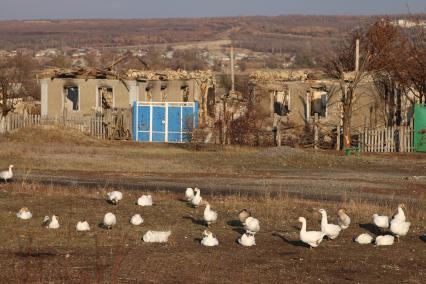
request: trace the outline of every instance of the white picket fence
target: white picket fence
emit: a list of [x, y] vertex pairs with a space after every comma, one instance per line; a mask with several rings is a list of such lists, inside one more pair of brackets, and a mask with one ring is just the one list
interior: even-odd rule
[[365, 131], [359, 135], [359, 148], [364, 152], [414, 152], [413, 139], [414, 131], [412, 127], [406, 126], [398, 126], [396, 127], [390, 127]]
[[58, 125], [67, 127], [75, 129], [84, 133], [86, 133], [98, 138], [105, 138], [106, 133], [105, 124], [103, 117], [96, 116], [90, 117], [80, 117], [48, 116], [20, 114], [16, 114], [10, 113], [6, 117], [0, 118], [0, 134], [12, 132], [21, 128], [33, 125]]

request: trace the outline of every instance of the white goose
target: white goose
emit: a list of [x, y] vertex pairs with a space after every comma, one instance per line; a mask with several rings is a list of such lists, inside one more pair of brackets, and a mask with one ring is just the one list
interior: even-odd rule
[[90, 227], [88, 222], [85, 220], [81, 221], [79, 221], [76, 226], [76, 229], [79, 233], [80, 232], [90, 231]]
[[108, 229], [110, 229], [114, 226], [116, 225], [117, 221], [115, 214], [114, 214], [110, 212], [104, 215], [103, 222], [103, 226]]
[[194, 190], [191, 188], [187, 188], [185, 192], [185, 197], [187, 201], [191, 201], [191, 200], [194, 196]]
[[385, 235], [383, 236], [381, 235], [376, 237], [375, 244], [377, 246], [384, 246], [393, 245], [394, 243], [394, 236], [389, 235]]
[[32, 218], [32, 214], [27, 207], [22, 207], [24, 208], [21, 208], [19, 212], [16, 214], [18, 218], [22, 219], [23, 220], [27, 220]]
[[144, 221], [144, 220], [141, 216], [140, 214], [135, 214], [135, 216], [134, 214], [130, 220], [130, 223], [133, 225], [137, 226], [141, 225]]
[[153, 204], [152, 196], [150, 195], [142, 195], [142, 196], [138, 198], [137, 203], [140, 206], [152, 206]]
[[397, 242], [399, 242], [399, 238], [402, 236], [408, 235], [406, 234], [408, 233], [410, 226], [411, 222], [401, 221], [394, 219], [393, 221], [392, 219], [390, 226], [390, 230], [397, 238]]
[[168, 240], [171, 234], [171, 231], [149, 231], [144, 234], [143, 239], [144, 242], [153, 243], [161, 243], [168, 242]]
[[393, 221], [400, 222], [404, 222], [406, 221], [406, 217], [404, 212], [403, 209], [406, 206], [403, 204], [399, 204], [397, 210], [397, 211], [392, 217], [391, 223]]
[[60, 226], [58, 219], [60, 219], [55, 215], [54, 214], [50, 220], [49, 216], [45, 216], [43, 220], [43, 226], [44, 226], [49, 229], [58, 229]]
[[371, 244], [373, 241], [373, 237], [370, 235], [366, 233], [364, 233], [360, 235], [356, 238], [353, 240], [356, 242], [363, 245], [364, 244]]
[[118, 202], [122, 200], [123, 196], [121, 192], [119, 191], [114, 191], [107, 193], [107, 201], [114, 205], [118, 204]]
[[238, 243], [243, 246], [250, 247], [256, 245], [255, 241], [255, 237], [254, 235], [249, 233], [245, 233], [238, 239]]
[[306, 231], [306, 219], [303, 217], [299, 217], [298, 221], [302, 223], [302, 227], [300, 233], [300, 240], [310, 246], [310, 248], [314, 247], [314, 248], [318, 246], [322, 241], [325, 235], [326, 235], [324, 232], [320, 231]]
[[201, 193], [200, 194], [200, 189], [196, 188], [194, 190], [195, 195], [194, 196], [191, 200], [191, 204], [196, 208], [201, 204], [202, 200]]
[[210, 205], [207, 201], [203, 216], [205, 223], [206, 221], [207, 226], [209, 226], [216, 221], [218, 217], [218, 213], [212, 210]]
[[387, 216], [382, 216], [377, 214], [373, 214], [373, 222], [377, 227], [381, 229], [385, 229], [389, 228], [389, 217]]
[[8, 170], [0, 172], [0, 179], [3, 179], [6, 183], [9, 179], [10, 181], [13, 177], [13, 174], [12, 169], [14, 166], [15, 165], [10, 165], [8, 169]]
[[250, 216], [245, 221], [244, 229], [245, 229], [247, 233], [255, 234], [259, 232], [260, 230], [260, 225], [259, 220], [255, 218]]
[[206, 229], [203, 233], [203, 239], [201, 240], [201, 244], [204, 246], [210, 247], [214, 246], [218, 246], [219, 244], [219, 242], [217, 238], [213, 234], [213, 233], [207, 230]]
[[340, 208], [342, 209], [339, 209], [337, 214], [338, 216], [338, 225], [344, 230], [348, 228], [351, 222], [351, 220], [349, 216], [347, 214], [345, 209], [344, 208]]
[[340, 226], [333, 224], [329, 224], [327, 218], [327, 214], [325, 210], [324, 209], [320, 209], [319, 212], [320, 212], [322, 216], [321, 223], [321, 229], [327, 236], [329, 238], [332, 240], [338, 237], [338, 236], [342, 229]]

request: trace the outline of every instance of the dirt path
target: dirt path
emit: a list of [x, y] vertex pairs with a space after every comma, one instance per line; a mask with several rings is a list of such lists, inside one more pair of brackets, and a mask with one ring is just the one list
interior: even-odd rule
[[319, 171], [306, 173], [302, 171], [291, 171], [277, 175], [231, 175], [227, 176], [211, 174], [207, 175], [177, 176], [170, 174], [147, 173], [143, 175], [105, 172], [84, 172], [74, 171], [65, 173], [61, 172], [53, 172], [40, 174], [34, 173], [24, 176], [18, 175], [16, 181], [23, 181], [66, 186], [82, 186], [91, 188], [108, 187], [131, 189], [143, 189], [151, 191], [159, 191], [164, 190], [174, 192], [182, 192], [184, 188], [196, 186], [202, 188], [204, 193], [215, 195], [243, 194], [244, 195], [283, 194], [307, 199], [344, 201], [350, 199], [383, 202], [391, 201], [419, 203], [424, 201], [417, 197], [426, 195], [426, 179], [389, 173], [372, 172], [368, 173], [356, 173], [349, 171], [335, 171], [331, 172]]

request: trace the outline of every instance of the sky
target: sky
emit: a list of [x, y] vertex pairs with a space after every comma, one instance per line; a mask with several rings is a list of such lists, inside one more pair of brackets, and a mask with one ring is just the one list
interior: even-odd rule
[[25, 0], [0, 0], [0, 20], [23, 19], [72, 19], [95, 18], [156, 18], [179, 17], [214, 17], [227, 16], [270, 15], [302, 14], [313, 15], [356, 15], [389, 14], [408, 13], [407, 5], [412, 13], [426, 13], [426, 0], [293, 0], [149, 0]]

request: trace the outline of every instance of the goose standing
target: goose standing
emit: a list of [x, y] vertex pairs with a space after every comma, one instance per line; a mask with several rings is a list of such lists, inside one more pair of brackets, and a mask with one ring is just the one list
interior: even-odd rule
[[23, 220], [27, 220], [32, 218], [32, 214], [27, 207], [22, 207], [24, 208], [21, 208], [19, 212], [16, 214], [18, 218], [22, 219]]
[[260, 225], [259, 220], [255, 218], [250, 216], [245, 221], [244, 229], [245, 229], [247, 233], [255, 234], [259, 232], [260, 230]]
[[298, 221], [302, 223], [302, 227], [300, 233], [300, 240], [305, 243], [309, 245], [311, 249], [312, 248], [318, 247], [318, 246], [322, 241], [325, 235], [326, 235], [324, 232], [320, 231], [306, 231], [307, 224], [306, 223], [306, 219], [303, 217], [299, 217]]
[[110, 212], [104, 215], [103, 222], [103, 226], [108, 229], [110, 229], [114, 226], [115, 226], [117, 222], [115, 214], [114, 214]]
[[210, 247], [214, 246], [218, 246], [219, 244], [219, 242], [217, 238], [213, 234], [213, 233], [207, 230], [206, 229], [203, 233], [203, 239], [201, 240], [201, 244], [204, 246]]
[[142, 195], [139, 199], [138, 197], [137, 204], [140, 206], [152, 206], [153, 204], [152, 196], [150, 195]]
[[399, 238], [402, 236], [408, 235], [406, 234], [408, 233], [410, 226], [411, 222], [401, 221], [397, 220], [399, 219], [395, 219], [391, 221], [390, 226], [390, 230], [397, 238], [397, 242], [399, 242]]
[[249, 212], [247, 209], [244, 209], [239, 212], [238, 217], [240, 222], [244, 227], [246, 219], [251, 216], [250, 210]]
[[144, 242], [155, 243], [162, 243], [167, 242], [171, 234], [171, 231], [149, 231], [144, 234], [143, 239]]
[[363, 245], [364, 244], [371, 244], [373, 241], [373, 237], [370, 235], [366, 233], [364, 233], [358, 236], [358, 237], [354, 239], [354, 242], [356, 242]]
[[194, 190], [195, 195], [194, 196], [191, 200], [191, 205], [192, 203], [193, 207], [197, 208], [201, 203], [202, 202], [202, 198], [200, 194], [200, 189], [196, 188]]
[[385, 229], [389, 228], [389, 217], [387, 216], [381, 216], [377, 214], [373, 214], [373, 223], [380, 229]]
[[79, 232], [90, 231], [90, 227], [88, 222], [85, 220], [81, 221], [79, 221], [76, 226], [76, 230]]
[[58, 229], [60, 226], [58, 219], [60, 219], [55, 215], [54, 214], [50, 220], [49, 216], [45, 216], [43, 220], [43, 226], [44, 226], [49, 229]]
[[403, 209], [406, 206], [403, 204], [399, 204], [397, 210], [397, 211], [392, 217], [391, 223], [393, 221], [400, 222], [404, 222], [406, 221], [406, 217], [404, 212]]
[[218, 215], [218, 213], [212, 210], [210, 205], [207, 201], [203, 216], [206, 223], [208, 227], [213, 223], [216, 222]]
[[130, 220], [130, 223], [133, 225], [137, 226], [141, 225], [144, 221], [144, 220], [141, 216], [140, 214], [135, 214], [135, 216], [134, 214]]
[[250, 247], [256, 245], [255, 240], [255, 236], [253, 234], [247, 233], [245, 233], [238, 239], [238, 243], [243, 246]]
[[344, 230], [348, 228], [351, 222], [351, 220], [349, 216], [347, 214], [345, 209], [344, 208], [342, 208], [337, 211], [338, 216], [338, 225]]
[[333, 224], [328, 223], [326, 211], [324, 209], [320, 209], [319, 212], [320, 212], [322, 216], [321, 223], [321, 229], [327, 236], [329, 238], [332, 240], [338, 237], [339, 234], [342, 229], [340, 226]]
[[388, 235], [381, 236], [383, 235], [379, 236], [377, 236], [375, 241], [375, 245], [378, 246], [384, 246], [393, 245], [394, 241], [394, 236]]
[[119, 191], [114, 191], [107, 193], [107, 201], [114, 205], [118, 204], [118, 202], [122, 200], [123, 196], [121, 192]]
[[194, 196], [194, 190], [191, 188], [187, 188], [185, 192], [185, 197], [188, 202], [191, 201], [191, 200]]
[[8, 170], [7, 170], [0, 172], [0, 179], [3, 179], [5, 183], [6, 182], [12, 179], [13, 178], [13, 174], [12, 169], [14, 166], [15, 165], [9, 165], [9, 166]]

